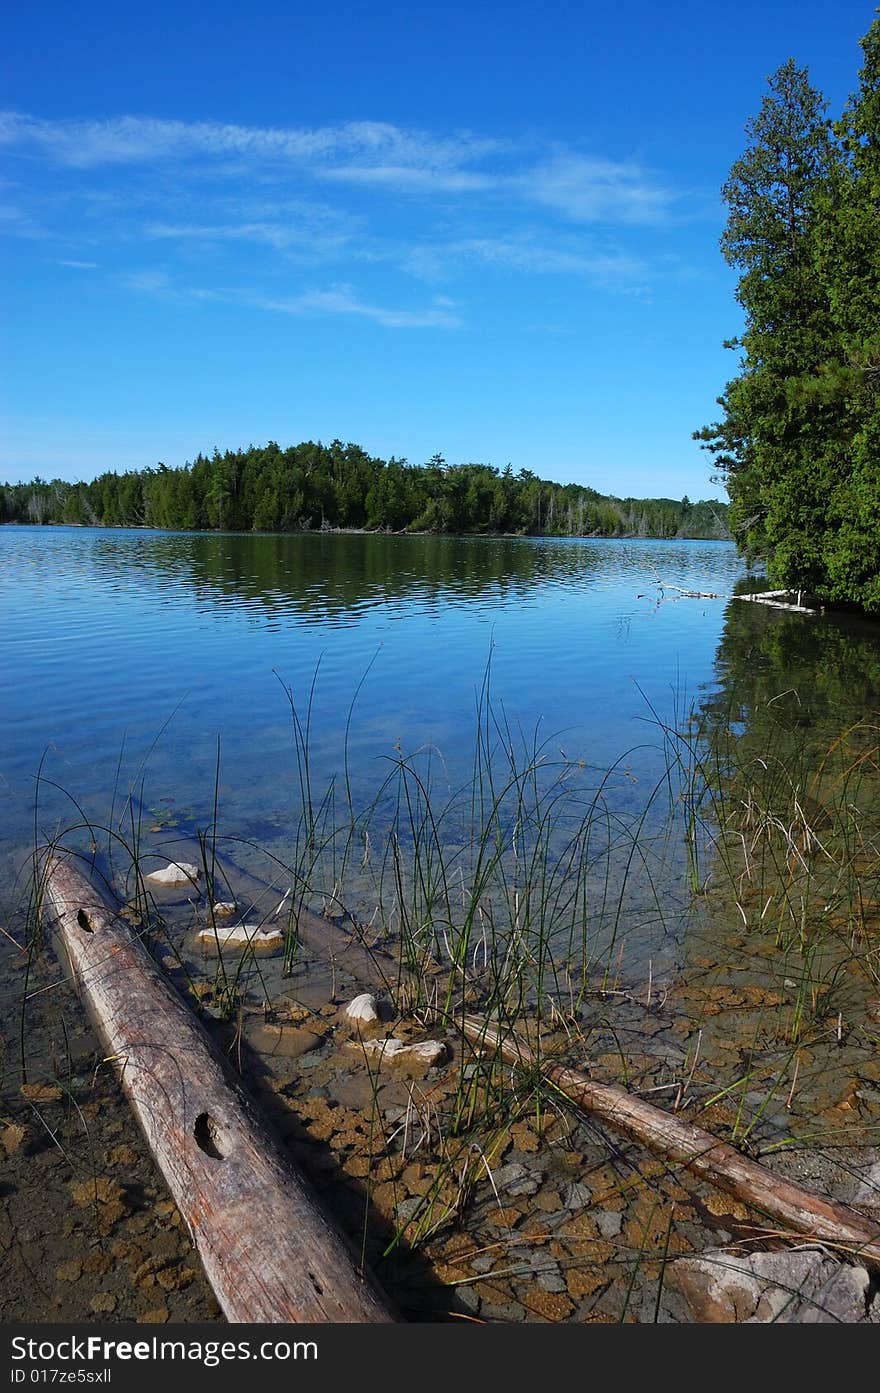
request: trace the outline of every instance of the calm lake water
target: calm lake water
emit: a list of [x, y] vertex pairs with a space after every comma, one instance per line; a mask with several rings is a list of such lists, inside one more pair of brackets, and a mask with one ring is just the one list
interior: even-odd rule
[[[348, 779], [357, 808], [367, 807], [401, 755], [420, 751], [441, 798], [470, 783], [478, 702], [489, 664], [492, 713], [526, 745], [543, 740], [547, 759], [582, 761], [592, 788], [613, 765], [603, 799], [616, 817], [637, 819], [666, 768], [660, 725], [682, 728], [692, 706], [710, 730], [736, 728], [744, 751], [786, 753], [794, 729], [800, 757], [813, 738], [817, 760], [842, 728], [878, 709], [880, 628], [860, 621], [796, 616], [725, 600], [745, 571], [732, 545], [714, 542], [446, 538], [345, 535], [221, 536], [138, 531], [0, 527], [0, 826], [0, 864], [6, 913], [23, 883], [17, 876], [33, 845], [86, 818], [103, 827], [117, 818], [133, 786], [151, 855], [193, 857], [194, 836], [212, 823], [219, 751], [219, 828], [224, 836], [249, 839], [284, 857], [301, 804], [290, 693], [303, 722], [311, 699], [310, 756], [313, 795], [344, 784], [346, 731]], [[719, 599], [683, 598], [677, 588], [719, 594]]]
[[[876, 1057], [876, 1027], [839, 1034], [841, 1023], [865, 1020], [859, 993], [877, 986], [851, 976], [854, 934], [846, 900], [835, 899], [844, 937], [809, 937], [809, 959], [776, 937], [790, 886], [788, 870], [764, 934], [759, 931], [787, 860], [768, 857], [768, 876], [745, 888], [751, 931], [743, 938], [740, 877], [715, 876], [715, 804], [707, 796], [698, 859], [701, 894], [693, 895], [682, 805], [668, 800], [663, 726], [683, 732], [707, 782], [692, 789], [737, 802], [755, 774], [778, 784], [781, 825], [791, 816], [792, 794], [845, 810], [844, 825], [865, 834], [860, 906], [878, 903], [876, 853], [880, 783], [880, 625], [828, 615], [807, 617], [728, 600], [745, 568], [726, 543], [339, 536], [230, 536], [0, 527], [0, 930], [22, 933], [31, 847], [83, 819], [117, 825], [131, 787], [145, 860], [198, 859], [197, 834], [212, 824], [219, 747], [219, 831], [265, 848], [278, 862], [239, 841], [221, 847], [246, 918], [247, 872], [273, 885], [268, 914], [287, 878], [302, 803], [288, 690], [304, 720], [309, 701], [312, 784], [318, 798], [331, 778], [363, 809], [404, 754], [432, 772], [435, 808], [471, 782], [477, 703], [491, 661], [488, 743], [545, 741], [547, 761], [565, 760], [575, 819], [603, 783], [595, 841], [590, 820], [584, 894], [572, 890], [565, 819], [530, 860], [528, 818], [504, 824], [495, 884], [482, 883], [466, 960], [479, 983], [481, 932], [514, 968], [504, 999], [567, 998], [581, 980], [629, 988], [606, 1001], [588, 993], [581, 1018], [590, 1057], [657, 1061], [650, 1072], [626, 1075], [668, 1100], [669, 1072], [691, 1057], [704, 1098], [743, 1074], [762, 1080], [740, 1103], [775, 1146], [796, 1121], [812, 1139], [846, 1080]], [[106, 1279], [86, 1264], [97, 1250], [90, 1210], [71, 1233], [71, 1181], [108, 1166], [121, 1192], [146, 1196], [130, 1211], [134, 1258], [169, 1254], [168, 1221], [143, 1211], [165, 1192], [143, 1161], [131, 1169], [138, 1137], [61, 965], [45, 952], [28, 967], [0, 932], [0, 1061], [6, 1113], [30, 1129], [30, 1141], [11, 1156], [7, 1222], [23, 1263], [7, 1266], [6, 1299], [48, 1319], [82, 1319], [96, 1283], [114, 1282], [117, 1320], [167, 1299], [173, 1320], [205, 1319], [211, 1309], [199, 1284], [161, 1297], [129, 1284], [122, 1261]], [[234, 971], [247, 1044], [267, 1050], [263, 1004], [294, 999], [318, 1006], [361, 987], [303, 956], [286, 977], [281, 954]], [[365, 919], [381, 904], [391, 935], [401, 929], [380, 840], [393, 816], [393, 788], [380, 808], [371, 860], [355, 849], [345, 862], [340, 897]], [[461, 927], [458, 890], [470, 889], [468, 828], [455, 801], [442, 838], [451, 887], [444, 914], [409, 912], [419, 931]], [[308, 1099], [355, 1083], [346, 1049], [333, 1047], [317, 1061], [272, 1059], [291, 1074], [284, 1099]], [[762, 997], [791, 979], [817, 984], [816, 1026], [797, 1055]], [[196, 980], [215, 980], [218, 962], [195, 942], [193, 910], [184, 891], [162, 901], [163, 935]], [[64, 1149], [33, 1123], [33, 1106], [17, 1092], [23, 1053], [30, 1079], [60, 1080], [66, 1093], [53, 1114]], [[645, 1241], [645, 1210], [622, 1227], [620, 1285], [632, 1291], [629, 1254]], [[572, 1152], [594, 1169], [609, 1162], [592, 1129]], [[100, 869], [125, 874], [124, 855], [107, 864], [105, 834], [95, 831]], [[64, 840], [85, 850], [91, 835], [81, 829]], [[719, 599], [684, 598], [679, 590], [718, 592]], [[843, 1125], [836, 1108], [832, 1144], [838, 1153]], [[546, 923], [549, 956], [533, 948]], [[718, 1013], [719, 990], [738, 1008]], [[80, 1279], [60, 1280], [72, 1258]], [[353, 1119], [351, 1091], [338, 1114]]]
[[381, 781], [398, 752], [432, 748], [437, 772], [453, 786], [471, 770], [477, 697], [491, 656], [492, 705], [517, 729], [601, 770], [626, 755], [618, 797], [638, 801], [639, 782], [656, 770], [659, 734], [651, 708], [665, 721], [712, 684], [725, 607], [721, 600], [658, 600], [658, 584], [729, 593], [743, 567], [732, 546], [725, 543], [311, 535], [279, 536], [199, 535], [138, 531], [0, 528], [0, 695], [4, 728], [0, 764], [3, 852], [13, 859], [33, 844], [38, 769], [42, 768], [36, 823], [43, 837], [78, 819], [76, 804], [99, 823], [143, 772], [147, 809], [179, 813], [183, 825], [206, 825], [211, 817], [219, 740], [222, 818], [228, 831], [265, 840], [283, 834], [299, 796], [288, 688], [303, 711], [314, 679], [310, 744], [316, 786], [341, 769], [345, 724], [356, 693], [349, 734], [350, 777], [364, 797]]

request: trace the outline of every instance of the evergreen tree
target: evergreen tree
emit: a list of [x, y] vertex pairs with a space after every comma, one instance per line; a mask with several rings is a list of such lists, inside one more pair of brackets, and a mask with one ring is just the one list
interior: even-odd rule
[[813, 456], [809, 415], [792, 386], [821, 363], [829, 327], [825, 299], [811, 259], [809, 232], [815, 202], [833, 163], [834, 149], [821, 95], [810, 85], [807, 73], [790, 60], [773, 75], [759, 115], [746, 125], [749, 143], [743, 156], [734, 165], [722, 192], [729, 211], [721, 245], [725, 260], [742, 271], [736, 295], [745, 313], [745, 332], [728, 346], [742, 349], [741, 370], [722, 395], [723, 420], [697, 433], [715, 456], [731, 495], [733, 532], [746, 552], [769, 554], [777, 570], [785, 568], [789, 584], [817, 583], [821, 564], [814, 548], [817, 494], [810, 462]]
[[835, 126], [825, 119], [825, 103], [791, 59], [773, 77], [759, 116], [746, 127], [751, 141], [722, 190], [729, 210], [721, 251], [741, 271], [737, 296], [745, 312], [745, 332], [731, 346], [742, 349], [741, 369], [720, 398], [722, 420], [696, 433], [713, 454], [730, 493], [732, 530], [743, 551], [764, 557], [773, 583], [812, 592], [820, 598], [880, 612], [880, 399], [880, 21], [875, 21], [862, 43], [865, 56], [860, 88]]

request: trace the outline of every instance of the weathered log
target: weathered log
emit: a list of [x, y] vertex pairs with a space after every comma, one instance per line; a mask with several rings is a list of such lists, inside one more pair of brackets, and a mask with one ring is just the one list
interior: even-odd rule
[[[506, 1036], [478, 1017], [456, 1017], [446, 1022], [475, 1042], [499, 1052], [511, 1064], [533, 1070], [539, 1063], [542, 1076], [573, 1102], [655, 1152], [682, 1164], [709, 1182], [798, 1234], [821, 1240], [872, 1268], [880, 1268], [880, 1225], [857, 1210], [790, 1181], [703, 1130], [645, 1102], [616, 1085], [603, 1084], [538, 1056], [523, 1042], [510, 1035]], [[327, 929], [332, 927], [334, 944], [363, 980], [374, 981], [393, 976], [394, 961], [380, 949], [371, 951], [351, 937], [345, 946], [345, 931], [307, 910], [299, 918], [301, 936], [318, 950], [328, 946]]]
[[[705, 1131], [643, 1101], [618, 1086], [596, 1082], [583, 1074], [538, 1057], [525, 1043], [512, 1036], [506, 1036], [479, 1017], [458, 1017], [447, 1021], [480, 1046], [498, 1051], [507, 1062], [526, 1069], [540, 1068], [543, 1077], [571, 1101], [652, 1150], [684, 1166], [716, 1186], [797, 1233], [817, 1239], [873, 1268], [880, 1268], [880, 1226], [865, 1214], [783, 1178]], [[364, 982], [388, 984], [399, 970], [393, 959], [380, 949], [370, 949], [337, 925], [304, 909], [297, 917], [300, 936], [318, 950], [328, 951]]]
[[497, 1051], [507, 1063], [527, 1069], [539, 1068], [541, 1077], [578, 1106], [652, 1150], [680, 1164], [770, 1218], [799, 1233], [828, 1244], [869, 1267], [880, 1267], [880, 1226], [865, 1215], [784, 1178], [701, 1129], [647, 1103], [618, 1086], [595, 1081], [580, 1072], [562, 1066], [536, 1054], [528, 1045], [477, 1017], [466, 1017], [461, 1025], [466, 1036], [483, 1047]]
[[45, 897], [54, 914], [78, 988], [119, 1071], [122, 1084], [150, 1148], [189, 1229], [209, 1281], [228, 1320], [236, 1322], [389, 1323], [397, 1318], [372, 1278], [358, 1266], [356, 1256], [303, 1176], [298, 1173], [254, 1105], [234, 1078], [204, 1030], [157, 967], [131, 928], [113, 913], [99, 892], [65, 857], [51, 851], [44, 862]]

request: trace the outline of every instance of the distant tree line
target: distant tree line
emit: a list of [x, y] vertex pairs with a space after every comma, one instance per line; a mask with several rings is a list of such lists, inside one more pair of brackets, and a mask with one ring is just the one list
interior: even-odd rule
[[741, 273], [736, 294], [745, 316], [744, 331], [727, 345], [740, 353], [739, 370], [720, 396], [721, 418], [696, 433], [716, 459], [731, 499], [731, 530], [747, 555], [765, 558], [771, 582], [880, 615], [880, 22], [877, 18], [862, 41], [864, 60], [857, 88], [837, 121], [826, 119], [826, 102], [791, 59], [772, 76], [760, 113], [747, 124], [748, 143], [722, 190], [729, 213], [721, 244], [725, 259]]
[[87, 483], [36, 479], [27, 484], [0, 485], [0, 523], [142, 526], [165, 529], [276, 532], [352, 529], [453, 534], [520, 534], [565, 536], [726, 538], [726, 504], [688, 500], [615, 498], [580, 485], [561, 485], [538, 478], [532, 471], [473, 464], [448, 465], [439, 454], [421, 467], [393, 457], [387, 461], [372, 457], [356, 445], [333, 441], [329, 446], [308, 441], [284, 450], [276, 443], [202, 456], [179, 468], [157, 467], [123, 473], [108, 472]]

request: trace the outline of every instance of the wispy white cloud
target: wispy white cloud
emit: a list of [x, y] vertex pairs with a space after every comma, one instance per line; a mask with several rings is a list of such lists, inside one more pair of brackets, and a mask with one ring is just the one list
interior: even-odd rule
[[519, 168], [474, 169], [390, 164], [344, 165], [320, 169], [317, 176], [326, 181], [388, 189], [411, 195], [484, 194], [509, 202], [546, 207], [574, 222], [622, 224], [653, 224], [666, 219], [678, 196], [651, 172], [636, 164], [589, 158], [570, 153], [561, 153], [532, 161], [522, 160]]
[[675, 200], [675, 194], [638, 165], [584, 157], [569, 153], [561, 153], [547, 161], [539, 164], [521, 178], [524, 196], [579, 222], [655, 223], [664, 219]]
[[234, 160], [237, 177], [246, 171], [253, 180], [263, 169], [277, 179], [299, 168], [324, 182], [398, 190], [416, 195], [486, 194], [542, 206], [577, 222], [651, 223], [663, 219], [676, 196], [650, 171], [637, 164], [588, 156], [563, 148], [545, 148], [461, 132], [442, 136], [381, 122], [362, 121], [314, 128], [271, 128], [209, 122], [186, 122], [127, 116], [100, 121], [51, 121], [13, 112], [0, 113], [0, 143], [13, 149], [37, 150], [57, 164], [80, 170], [116, 165], [139, 166], [176, 162], [189, 165], [217, 164], [216, 174], [222, 175], [224, 161]]
[[308, 164], [334, 158], [418, 166], [450, 167], [485, 155], [498, 148], [498, 142], [465, 134], [438, 138], [419, 131], [407, 131], [388, 123], [364, 121], [317, 128], [267, 128], [212, 122], [191, 123], [125, 115], [103, 121], [49, 121], [14, 112], [0, 112], [0, 143], [39, 148], [59, 163], [81, 168], [109, 164], [139, 164], [171, 159], [246, 157], [253, 160]]
[[594, 283], [619, 288], [630, 288], [649, 279], [650, 269], [643, 259], [618, 249], [586, 251], [551, 245], [532, 239], [495, 238], [482, 236], [424, 245], [412, 249], [406, 256], [406, 266], [412, 273], [433, 279], [448, 273], [451, 265], [474, 263], [527, 273], [568, 275], [586, 278]]
[[[0, 232], [6, 235], [33, 241], [45, 239], [48, 235], [46, 231], [34, 217], [32, 212], [18, 202], [14, 203], [8, 201], [0, 203]], [[20, 196], [23, 203], [24, 198]]]
[[313, 313], [361, 316], [389, 328], [458, 328], [461, 321], [453, 311], [448, 300], [436, 301], [432, 307], [415, 311], [398, 309], [366, 303], [358, 299], [350, 286], [335, 286], [328, 290], [312, 290], [291, 298], [275, 299], [252, 299], [248, 302], [259, 308], [294, 315]]
[[130, 290], [150, 294], [165, 294], [176, 290], [168, 273], [161, 270], [147, 269], [123, 273], [117, 277], [119, 284]]
[[188, 303], [217, 301], [234, 298], [228, 291], [186, 284], [163, 269], [147, 269], [118, 273], [114, 278], [116, 283], [124, 289], [140, 294], [154, 296], [168, 302], [182, 304]]
[[346, 284], [334, 285], [327, 289], [311, 289], [297, 295], [272, 297], [234, 289], [213, 289], [183, 285], [162, 269], [145, 269], [117, 276], [117, 283], [129, 290], [173, 301], [223, 301], [269, 312], [291, 315], [325, 314], [363, 317], [385, 327], [397, 329], [432, 328], [450, 329], [459, 327], [461, 322], [454, 310], [454, 302], [444, 297], [436, 297], [428, 308], [413, 310], [390, 307], [361, 300], [351, 286]]
[[[102, 271], [119, 287], [181, 305], [212, 299], [292, 315], [318, 314], [357, 317], [389, 329], [454, 329], [482, 303], [487, 267], [522, 277], [564, 276], [609, 293], [642, 293], [664, 270], [660, 230], [675, 228], [670, 214], [679, 197], [656, 173], [634, 160], [599, 158], [550, 141], [484, 138], [468, 131], [438, 134], [370, 120], [318, 127], [262, 127], [124, 116], [101, 121], [57, 120], [0, 112], [0, 137], [19, 182], [9, 228], [21, 236], [50, 238], [55, 261], [75, 271]], [[435, 299], [412, 306], [412, 275], [431, 282], [456, 277], [469, 288], [460, 294], [461, 307]], [[335, 284], [314, 289], [314, 281], [332, 278]]]

